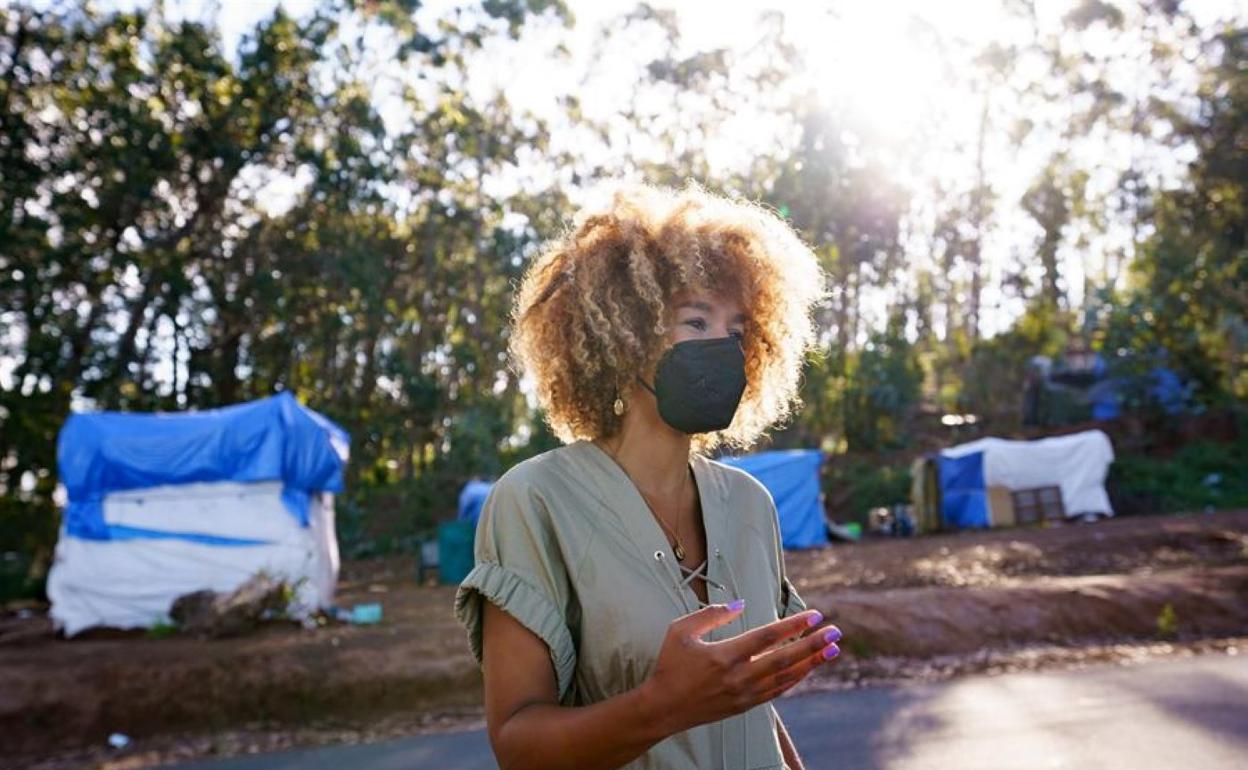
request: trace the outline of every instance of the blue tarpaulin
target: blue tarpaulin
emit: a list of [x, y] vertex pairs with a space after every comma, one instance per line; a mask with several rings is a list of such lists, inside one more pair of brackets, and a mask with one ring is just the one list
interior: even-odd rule
[[213, 410], [173, 414], [83, 413], [70, 415], [58, 438], [58, 463], [60, 478], [68, 493], [65, 524], [67, 534], [84, 539], [103, 540], [172, 535], [107, 525], [103, 515], [103, 499], [114, 492], [197, 482], [231, 481], [236, 482], [282, 481], [284, 504], [304, 527], [308, 524], [309, 495], [320, 491], [341, 492], [349, 442], [347, 432], [323, 416], [299, 403], [290, 393], [282, 393], [272, 397]]
[[[771, 494], [778, 510], [783, 547], [793, 549], [826, 545], [828, 541], [821, 498], [820, 472], [823, 456], [819, 450], [791, 450], [766, 452], [738, 457], [720, 457], [719, 461], [746, 471], [760, 481]], [[459, 497], [459, 519], [477, 521], [481, 507], [492, 485], [487, 482], [473, 480], [464, 486]]]
[[492, 483], [478, 479], [472, 479], [462, 488], [458, 501], [458, 514], [457, 519], [461, 521], [468, 520], [475, 523], [479, 518], [485, 501], [492, 487]]
[[945, 526], [957, 529], [984, 528], [989, 527], [989, 519], [983, 466], [984, 456], [982, 451], [958, 457], [949, 457], [942, 455], [938, 457], [942, 514]]
[[1150, 381], [1149, 394], [1168, 415], [1177, 415], [1184, 411], [1187, 404], [1187, 391], [1177, 373], [1164, 367], [1156, 367], [1149, 373]]
[[[1178, 374], [1172, 370], [1158, 365], [1149, 371], [1143, 379], [1144, 390], [1148, 398], [1168, 415], [1179, 415], [1188, 408], [1188, 392]], [[1092, 418], [1096, 420], [1109, 420], [1119, 417], [1122, 412], [1124, 392], [1128, 387], [1136, 386], [1137, 378], [1105, 378], [1094, 385], [1088, 393], [1092, 403]]]
[[778, 511], [783, 547], [793, 549], [826, 545], [828, 541], [821, 498], [820, 473], [823, 457], [820, 450], [777, 450], [736, 457], [721, 457], [720, 462], [737, 467], [751, 474], [766, 487], [772, 496]]

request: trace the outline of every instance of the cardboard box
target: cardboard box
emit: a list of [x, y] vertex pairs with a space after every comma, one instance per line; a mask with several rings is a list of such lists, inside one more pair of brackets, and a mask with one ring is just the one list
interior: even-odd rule
[[990, 521], [991, 527], [1012, 527], [1017, 524], [1012, 493], [1007, 487], [999, 486], [988, 486], [988, 500]]

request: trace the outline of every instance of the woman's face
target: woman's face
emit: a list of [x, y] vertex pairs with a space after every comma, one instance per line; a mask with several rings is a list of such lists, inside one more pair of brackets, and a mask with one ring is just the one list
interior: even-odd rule
[[699, 291], [688, 293], [677, 298], [674, 304], [673, 321], [669, 338], [669, 344], [698, 339], [713, 339], [731, 336], [743, 339], [746, 319], [741, 307], [734, 300], [718, 295]]

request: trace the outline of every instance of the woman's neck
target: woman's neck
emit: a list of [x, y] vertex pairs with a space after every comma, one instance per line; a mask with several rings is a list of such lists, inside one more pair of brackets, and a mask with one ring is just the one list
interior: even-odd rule
[[638, 486], [647, 493], [659, 497], [669, 498], [682, 492], [686, 485], [691, 444], [690, 437], [671, 428], [665, 424], [660, 426], [642, 425], [626, 418], [622, 427], [615, 435], [600, 440]]

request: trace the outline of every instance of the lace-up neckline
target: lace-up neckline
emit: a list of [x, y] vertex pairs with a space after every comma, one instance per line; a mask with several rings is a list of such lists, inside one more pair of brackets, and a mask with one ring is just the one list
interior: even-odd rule
[[[707, 586], [712, 586], [721, 590], [725, 590], [723, 586], [717, 582], [712, 580], [708, 576], [708, 571], [709, 559], [704, 558], [702, 562], [697, 566], [693, 568], [688, 567], [676, 561], [677, 566], [684, 577], [682, 579], [682, 585], [693, 589], [691, 584], [694, 579], [700, 578], [705, 582]], [[693, 591], [694, 595], [698, 600], [700, 606], [709, 606], [710, 602], [704, 602], [697, 596], [697, 592]]]

